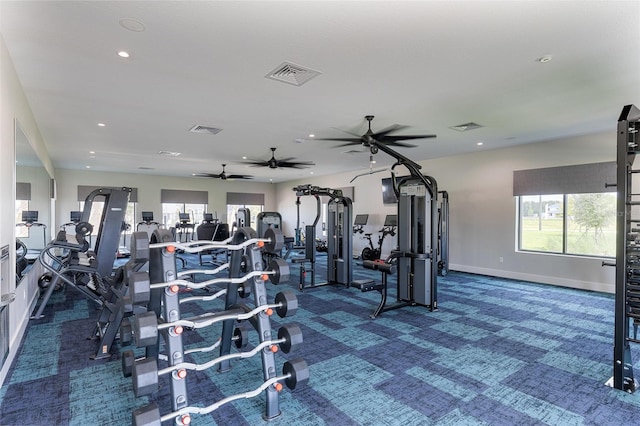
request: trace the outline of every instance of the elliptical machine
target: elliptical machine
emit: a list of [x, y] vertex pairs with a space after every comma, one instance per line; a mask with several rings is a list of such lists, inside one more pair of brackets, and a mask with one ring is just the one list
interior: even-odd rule
[[382, 229], [377, 232], [381, 233], [378, 240], [378, 247], [374, 247], [372, 242], [371, 233], [365, 233], [364, 235], [369, 243], [369, 247], [365, 247], [362, 252], [361, 255], [362, 260], [375, 260], [380, 258], [382, 251], [382, 247], [384, 240], [387, 235], [394, 236], [396, 235], [397, 219], [397, 215], [387, 215]]

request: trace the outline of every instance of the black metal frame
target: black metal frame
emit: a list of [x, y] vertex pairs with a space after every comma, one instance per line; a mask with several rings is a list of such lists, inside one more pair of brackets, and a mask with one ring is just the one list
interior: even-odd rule
[[613, 375], [607, 384], [617, 389], [632, 393], [636, 390], [637, 384], [634, 378], [630, 347], [630, 342], [640, 342], [634, 338], [630, 338], [630, 321], [637, 322], [640, 318], [640, 308], [633, 309], [630, 303], [633, 299], [638, 299], [631, 290], [640, 289], [640, 277], [637, 273], [640, 262], [640, 243], [632, 226], [637, 226], [640, 222], [640, 218], [632, 218], [632, 206], [640, 206], [640, 201], [634, 201], [634, 194], [632, 190], [633, 175], [640, 171], [632, 169], [636, 154], [640, 149], [640, 139], [638, 135], [640, 128], [640, 109], [633, 105], [625, 105], [618, 120], [617, 133], [617, 220], [616, 224], [617, 234], [616, 248], [615, 317]]

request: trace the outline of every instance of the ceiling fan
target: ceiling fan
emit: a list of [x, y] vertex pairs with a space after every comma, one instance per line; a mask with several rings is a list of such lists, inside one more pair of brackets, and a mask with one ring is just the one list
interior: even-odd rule
[[340, 147], [360, 144], [371, 149], [372, 154], [376, 146], [381, 144], [389, 146], [410, 147], [415, 147], [417, 146], [399, 141], [418, 139], [434, 138], [437, 135], [391, 135], [391, 133], [407, 128], [409, 126], [399, 125], [395, 124], [383, 130], [374, 133], [371, 128], [371, 122], [375, 116], [368, 115], [364, 117], [368, 122], [368, 129], [366, 133], [360, 136], [351, 132], [347, 132], [355, 137], [331, 138], [322, 138], [318, 140], [340, 141], [347, 142], [337, 147]]
[[222, 164], [223, 171], [219, 174], [205, 173], [194, 173], [193, 176], [198, 177], [216, 178], [219, 179], [224, 180], [247, 179], [251, 179], [254, 177], [249, 175], [245, 175], [233, 174], [227, 175], [225, 171], [226, 164]]
[[304, 168], [315, 165], [315, 163], [308, 161], [291, 161], [295, 159], [294, 157], [279, 159], [275, 159], [275, 152], [276, 148], [271, 147], [272, 155], [271, 159], [267, 160], [253, 160], [241, 163], [245, 164], [249, 164], [255, 167], [268, 167], [272, 169], [281, 168], [292, 168], [299, 169]]

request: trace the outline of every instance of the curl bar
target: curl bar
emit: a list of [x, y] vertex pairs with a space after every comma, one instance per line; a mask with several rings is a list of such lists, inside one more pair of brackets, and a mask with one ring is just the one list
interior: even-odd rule
[[157, 342], [158, 332], [161, 330], [168, 330], [169, 333], [180, 334], [184, 331], [184, 327], [192, 329], [204, 328], [219, 322], [229, 320], [245, 320], [262, 313], [268, 316], [272, 315], [274, 310], [282, 318], [294, 315], [298, 307], [298, 300], [294, 293], [289, 291], [276, 293], [275, 303], [262, 305], [244, 313], [240, 313], [238, 310], [224, 311], [196, 321], [186, 319], [163, 323], [159, 324], [155, 312], [146, 312], [134, 315], [132, 325], [134, 342], [137, 347], [144, 347], [153, 345]]
[[215, 242], [209, 240], [193, 241], [185, 243], [177, 242], [165, 242], [149, 244], [149, 248], [166, 248], [170, 251], [177, 249], [183, 250], [188, 253], [197, 253], [205, 250], [218, 249], [226, 249], [231, 251], [240, 250], [257, 243], [260, 248], [264, 247], [267, 251], [272, 252], [280, 251], [284, 244], [284, 237], [280, 230], [276, 230], [269, 228], [265, 233], [265, 238], [251, 238], [237, 244], [228, 244], [233, 241], [233, 236], [223, 241]]
[[[299, 326], [295, 324], [286, 324], [279, 329], [278, 334], [278, 339], [264, 341], [251, 350], [222, 356], [211, 360], [203, 364], [199, 364], [183, 362], [158, 370], [157, 363], [155, 358], [145, 358], [137, 361], [133, 364], [132, 375], [134, 394], [138, 397], [150, 394], [156, 391], [158, 388], [159, 377], [168, 374], [173, 374], [173, 378], [182, 379], [187, 378], [187, 370], [198, 371], [204, 371], [222, 362], [237, 359], [251, 358], [264, 349], [273, 353], [278, 352], [278, 346], [284, 353], [288, 353], [300, 346], [303, 342], [302, 333]], [[236, 345], [243, 342], [238, 338]]]
[[227, 403], [240, 399], [246, 399], [255, 397], [267, 389], [272, 386], [278, 391], [282, 390], [282, 381], [291, 390], [295, 389], [297, 386], [307, 384], [309, 377], [309, 368], [306, 362], [302, 358], [297, 359], [285, 362], [282, 375], [267, 380], [254, 390], [230, 396], [206, 407], [199, 407], [189, 406], [162, 416], [156, 403], [152, 403], [133, 412], [132, 419], [132, 424], [136, 426], [144, 426], [159, 425], [163, 422], [174, 420], [176, 425], [188, 425], [191, 421], [191, 414], [198, 414], [202, 415], [211, 413]]

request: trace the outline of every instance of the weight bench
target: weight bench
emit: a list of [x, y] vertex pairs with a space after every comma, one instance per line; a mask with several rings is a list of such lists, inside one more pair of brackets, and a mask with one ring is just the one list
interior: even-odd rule
[[386, 304], [387, 296], [387, 275], [396, 273], [396, 265], [379, 259], [375, 260], [363, 260], [363, 266], [368, 269], [379, 270], [382, 274], [382, 282], [378, 283], [370, 279], [352, 281], [350, 286], [360, 290], [362, 292], [377, 291], [381, 293], [381, 300], [374, 313], [370, 315], [370, 318], [374, 319], [383, 312]]

